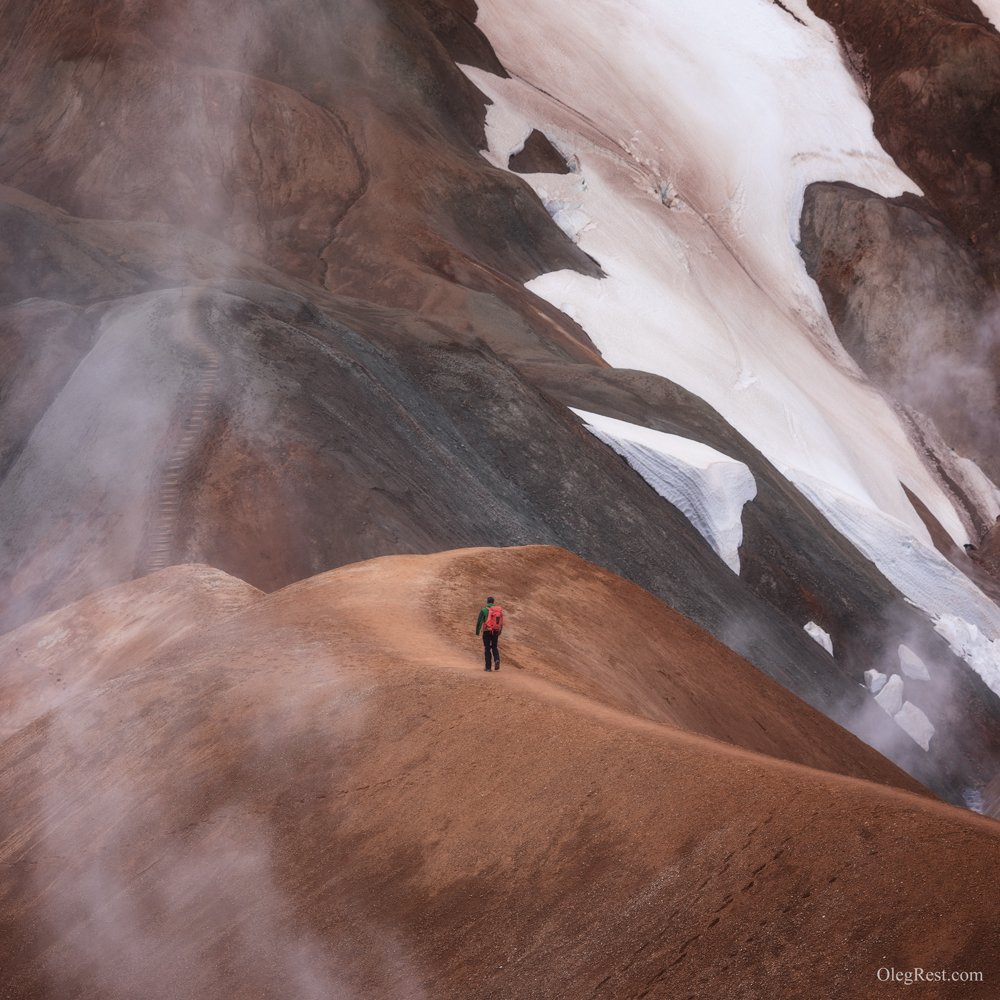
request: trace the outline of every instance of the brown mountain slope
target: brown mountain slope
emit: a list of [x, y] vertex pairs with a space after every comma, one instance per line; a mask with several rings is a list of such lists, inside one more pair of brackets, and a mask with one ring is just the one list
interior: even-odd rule
[[[464, 997], [889, 996], [900, 988], [877, 983], [879, 967], [982, 970], [987, 988], [963, 987], [962, 996], [989, 996], [1000, 969], [991, 941], [992, 902], [982, 890], [1000, 855], [997, 825], [912, 793], [755, 754], [676, 728], [683, 725], [877, 777], [905, 782], [898, 772], [694, 629], [623, 583], [557, 550], [534, 548], [378, 559], [308, 580], [146, 652], [134, 640], [121, 669], [0, 743], [0, 957], [6, 997]], [[508, 609], [503, 672], [484, 675], [472, 625], [483, 585], [495, 586]], [[5, 661], [17, 639], [36, 665], [86, 669], [88, 640], [28, 650], [23, 628], [2, 640]], [[172, 569], [141, 585], [170, 594], [200, 570]], [[730, 707], [712, 708], [713, 685], [726, 685], [767, 734]], [[677, 726], [653, 722], [614, 707], [629, 700], [639, 711], [663, 711]], [[601, 650], [621, 657], [623, 684], [615, 684]], [[79, 606], [62, 613], [79, 624], [87, 616]], [[945, 995], [934, 989], [910, 988], [910, 997]]]
[[99, 5], [53, 0], [31, 4], [18, 1], [0, 6], [0, 79], [8, 95], [8, 112], [0, 126], [0, 181], [82, 217], [174, 225], [213, 236], [286, 272], [327, 288], [414, 308], [439, 285], [452, 283], [455, 270], [481, 269], [469, 286], [496, 288], [495, 270], [521, 281], [552, 268], [575, 267], [596, 275], [600, 269], [560, 232], [530, 188], [482, 159], [486, 99], [454, 64], [446, 45], [463, 59], [478, 47], [482, 65], [500, 70], [487, 41], [474, 29], [475, 5], [463, 5], [465, 43], [448, 31], [444, 4], [358, 0], [340, 3], [241, 0], [224, 3], [103, 0]]
[[125, 585], [103, 590], [64, 609], [40, 617], [0, 640], [0, 702], [5, 708], [0, 720], [0, 736], [10, 735], [60, 705], [122, 673], [140, 667], [185, 634], [208, 628], [216, 621], [252, 605], [261, 593], [233, 576], [205, 567], [186, 567], [179, 571], [156, 573]]
[[688, 619], [642, 589], [559, 548], [530, 546], [521, 548], [464, 550], [443, 565], [428, 589], [426, 562], [400, 563], [394, 575], [405, 586], [426, 591], [425, 600], [434, 607], [441, 634], [461, 641], [466, 626], [468, 598], [483, 600], [477, 591], [489, 588], [507, 596], [503, 604], [514, 623], [503, 640], [508, 664], [613, 708], [767, 754], [820, 768], [922, 791], [921, 786], [742, 659]]

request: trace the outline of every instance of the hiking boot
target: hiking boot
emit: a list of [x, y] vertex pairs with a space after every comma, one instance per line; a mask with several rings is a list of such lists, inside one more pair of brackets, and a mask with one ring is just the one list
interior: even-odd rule
[[488, 666], [484, 668], [485, 670], [485, 672], [491, 672], [491, 667]]

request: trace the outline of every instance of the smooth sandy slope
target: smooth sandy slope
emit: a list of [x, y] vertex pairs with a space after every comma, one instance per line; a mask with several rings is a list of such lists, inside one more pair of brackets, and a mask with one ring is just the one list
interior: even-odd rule
[[[0, 745], [0, 996], [7, 998], [183, 998], [568, 997], [897, 997], [903, 986], [878, 984], [879, 967], [983, 971], [983, 986], [910, 986], [906, 997], [994, 997], [1000, 977], [994, 894], [1000, 825], [930, 799], [897, 769], [642, 590], [557, 548], [529, 547], [390, 557], [344, 567], [266, 597], [206, 567], [176, 567], [86, 600], [0, 638], [6, 737]], [[503, 671], [485, 675], [472, 624], [488, 591], [507, 607]]]

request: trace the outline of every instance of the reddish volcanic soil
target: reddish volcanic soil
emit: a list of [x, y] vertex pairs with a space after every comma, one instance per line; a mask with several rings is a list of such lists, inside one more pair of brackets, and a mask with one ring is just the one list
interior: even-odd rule
[[[390, 557], [344, 567], [265, 597], [205, 567], [176, 567], [89, 599], [0, 638], [4, 699], [22, 725], [0, 743], [0, 956], [4, 998], [89, 998], [570, 997], [895, 997], [903, 987], [877, 981], [880, 967], [983, 971], [983, 986], [910, 986], [907, 997], [995, 997], [1000, 970], [992, 889], [1000, 853], [1000, 825], [920, 795], [904, 774], [643, 591], [556, 548], [529, 548]], [[485, 675], [473, 622], [485, 594], [494, 592], [507, 609], [502, 672]]]

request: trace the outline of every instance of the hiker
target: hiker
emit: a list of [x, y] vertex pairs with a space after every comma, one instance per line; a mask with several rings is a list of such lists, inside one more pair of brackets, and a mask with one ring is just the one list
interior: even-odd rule
[[500, 668], [500, 657], [498, 649], [498, 641], [503, 625], [503, 609], [495, 603], [495, 598], [491, 596], [486, 599], [486, 604], [480, 611], [476, 627], [476, 635], [482, 633], [485, 658], [485, 671], [491, 671], [491, 656], [497, 672]]

